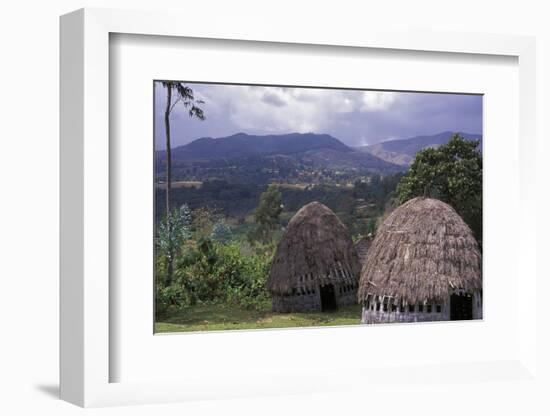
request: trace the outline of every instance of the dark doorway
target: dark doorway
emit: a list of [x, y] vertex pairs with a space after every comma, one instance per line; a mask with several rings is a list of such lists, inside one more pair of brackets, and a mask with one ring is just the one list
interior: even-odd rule
[[472, 308], [473, 304], [471, 295], [464, 295], [452, 294], [450, 302], [450, 320], [473, 320], [473, 312]]
[[331, 284], [327, 284], [329, 285], [322, 286], [320, 289], [321, 304], [321, 308], [322, 312], [335, 311], [337, 308], [335, 293], [334, 286]]

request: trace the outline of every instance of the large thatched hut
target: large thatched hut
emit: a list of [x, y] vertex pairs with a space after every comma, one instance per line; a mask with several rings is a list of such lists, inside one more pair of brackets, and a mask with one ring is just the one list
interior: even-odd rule
[[393, 211], [378, 229], [362, 269], [358, 293], [359, 302], [363, 304], [362, 323], [482, 319], [482, 282], [481, 255], [471, 230], [453, 208], [439, 200], [419, 197], [408, 201]]
[[304, 311], [327, 311], [336, 309], [340, 306], [356, 303], [357, 289], [360, 267], [356, 252], [346, 227], [329, 208], [319, 202], [313, 202], [304, 206], [293, 216], [278, 245], [271, 267], [267, 284], [268, 289], [272, 295], [273, 310], [277, 312]]

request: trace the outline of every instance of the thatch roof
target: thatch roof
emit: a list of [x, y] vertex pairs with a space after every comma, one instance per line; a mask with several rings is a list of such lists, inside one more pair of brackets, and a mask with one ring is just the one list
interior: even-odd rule
[[372, 243], [373, 239], [373, 238], [370, 234], [367, 236], [361, 237], [355, 244], [355, 246], [361, 266], [363, 265], [366, 260], [367, 253]]
[[321, 284], [343, 282], [351, 283], [357, 281], [360, 273], [360, 266], [356, 252], [346, 227], [329, 208], [318, 202], [312, 202], [301, 208], [290, 221], [287, 228], [278, 245], [271, 267], [267, 283], [268, 289], [275, 294], [290, 294], [293, 288], [313, 288]]
[[470, 292], [482, 289], [481, 257], [476, 240], [471, 230], [453, 208], [439, 200], [419, 197], [408, 201], [393, 211], [378, 229], [362, 269], [358, 295], [359, 302], [365, 300], [368, 294], [393, 296], [410, 304], [417, 304], [426, 301], [445, 302], [451, 289], [462, 289]]

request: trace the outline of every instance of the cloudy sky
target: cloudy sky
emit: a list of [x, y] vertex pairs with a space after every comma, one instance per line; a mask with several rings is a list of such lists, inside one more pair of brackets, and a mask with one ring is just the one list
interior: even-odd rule
[[[172, 148], [202, 137], [222, 137], [241, 132], [252, 134], [281, 134], [295, 132], [327, 133], [352, 146], [366, 145], [388, 140], [401, 139], [427, 134], [435, 134], [447, 130], [478, 134], [482, 134], [482, 97], [478, 95], [444, 94], [326, 89], [204, 84], [188, 83], [195, 93], [195, 97], [204, 101], [201, 105], [206, 117], [206, 121], [190, 118], [181, 103], [175, 106], [171, 116]], [[155, 137], [157, 150], [164, 148], [164, 110], [166, 102], [166, 91], [159, 82], [155, 84]]]

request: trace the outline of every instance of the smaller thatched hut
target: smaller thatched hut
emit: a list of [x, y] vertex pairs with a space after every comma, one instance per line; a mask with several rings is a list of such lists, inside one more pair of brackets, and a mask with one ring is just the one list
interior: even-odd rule
[[362, 269], [357, 299], [363, 304], [362, 323], [482, 319], [482, 280], [481, 255], [471, 230], [453, 208], [439, 200], [419, 197], [408, 201], [393, 211], [378, 229]]
[[319, 202], [313, 202], [304, 206], [293, 216], [278, 245], [271, 267], [267, 284], [268, 289], [272, 295], [273, 310], [277, 312], [304, 311], [327, 311], [336, 309], [340, 306], [356, 303], [356, 297], [360, 266], [353, 243], [346, 227], [329, 208]]

